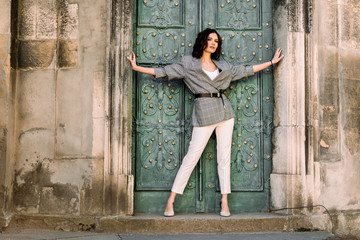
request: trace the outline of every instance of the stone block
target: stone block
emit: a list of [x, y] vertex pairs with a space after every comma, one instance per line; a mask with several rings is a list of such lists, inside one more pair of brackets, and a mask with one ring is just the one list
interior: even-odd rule
[[339, 23], [338, 21], [339, 26], [340, 46], [351, 46], [351, 22], [350, 13], [351, 13], [347, 5], [338, 5], [339, 15]]
[[323, 106], [331, 106], [335, 108], [336, 109], [338, 109], [339, 103], [339, 79], [337, 78], [322, 78], [320, 79], [319, 80], [319, 103]]
[[0, 7], [1, 5], [0, 12], [1, 19], [0, 24], [0, 34], [5, 34], [3, 33], [9, 34], [10, 32], [10, 23], [11, 17], [10, 19], [11, 5], [11, 1], [9, 0], [0, 0]]
[[37, 5], [37, 0], [24, 0], [19, 3], [19, 35], [20, 39], [35, 39], [36, 37], [36, 25]]
[[52, 129], [37, 128], [24, 131], [20, 132], [18, 136], [16, 144], [17, 144], [16, 169], [20, 178], [17, 178], [16, 183], [24, 183], [21, 177], [26, 172], [33, 172], [34, 165], [38, 165], [38, 163], [42, 163], [46, 162], [50, 159], [54, 159], [54, 132]]
[[[8, 137], [7, 136], [8, 130], [5, 128], [0, 128], [0, 183], [2, 183], [4, 178], [5, 174], [4, 170], [6, 169], [6, 160], [7, 148], [8, 140], [7, 142]], [[1, 203], [0, 201], [0, 206], [4, 206]], [[1, 191], [1, 186], [0, 189]], [[0, 200], [1, 202], [1, 198]], [[1, 216], [1, 212], [0, 214]]]
[[[318, 70], [320, 78], [336, 78], [339, 74], [339, 50], [337, 47], [331, 46], [321, 46], [319, 47], [318, 56], [318, 66], [319, 66]], [[320, 79], [320, 81], [325, 81], [321, 79]]]
[[319, 78], [319, 93], [320, 115], [320, 128], [325, 129], [331, 129], [336, 131], [338, 129], [339, 117], [339, 79], [335, 78]]
[[347, 108], [346, 111], [346, 116], [344, 120], [346, 119], [344, 126], [344, 130], [351, 131], [355, 132], [360, 133], [360, 108]]
[[0, 128], [3, 127], [7, 126], [8, 120], [7, 115], [8, 117], [9, 111], [9, 105], [10, 97], [9, 99], [10, 93], [9, 94], [10, 89], [10, 85], [9, 87], [10, 81], [10, 69], [9, 64], [10, 56], [9, 52], [10, 50], [9, 35], [7, 34], [0, 34], [0, 117]]
[[[67, 213], [72, 214], [79, 214], [79, 210], [84, 215], [102, 215], [102, 199], [103, 169], [103, 163], [101, 160], [93, 159], [75, 159], [71, 160], [53, 160], [48, 166], [48, 170], [51, 174], [50, 182], [43, 189], [42, 197], [40, 205], [40, 212], [49, 213], [54, 213], [63, 214]], [[62, 204], [58, 202], [62, 200]]]
[[[47, 166], [49, 161], [40, 158], [36, 161], [29, 156], [29, 160], [27, 159], [26, 163], [21, 165], [20, 162], [17, 164], [17, 168], [15, 173], [14, 192], [14, 203], [17, 210], [23, 213], [39, 213], [40, 200], [42, 188], [44, 186], [48, 186], [50, 182], [51, 172], [49, 172]], [[36, 149], [37, 145], [32, 147]], [[32, 164], [28, 164], [29, 161]]]
[[343, 97], [344, 101], [342, 104], [342, 108], [343, 107], [346, 109], [356, 109], [354, 108], [360, 109], [360, 97], [359, 99], [360, 93], [360, 81], [358, 80], [348, 79], [344, 79], [343, 82], [343, 90], [344, 94], [342, 94], [342, 99]]
[[276, 209], [278, 209], [283, 208], [287, 206], [287, 184], [286, 179], [287, 175], [281, 174], [271, 174], [270, 177], [271, 193], [271, 208]]
[[305, 128], [304, 126], [289, 126], [285, 127], [275, 127], [273, 134], [273, 167], [272, 172], [278, 174], [299, 174], [301, 171], [300, 166], [301, 166], [300, 162], [304, 160]]
[[[305, 82], [304, 84], [305, 76], [304, 55], [298, 54], [298, 52], [304, 52], [304, 33], [292, 32], [287, 35], [288, 41], [292, 43], [290, 48], [289, 46], [285, 55], [287, 56], [286, 61], [281, 62], [276, 70], [274, 85], [274, 97], [275, 101], [274, 116], [274, 122], [275, 126], [283, 126], [296, 125], [300, 126], [305, 125], [305, 107], [303, 101], [305, 94]], [[287, 112], [283, 110], [287, 108]]]
[[14, 192], [13, 203], [14, 205], [16, 210], [23, 213], [34, 214], [39, 213], [39, 209], [40, 197], [38, 189], [38, 187], [34, 185], [25, 184], [19, 185], [15, 184], [14, 187]]
[[[43, 152], [39, 152], [42, 150], [37, 144], [40, 142], [44, 144], [43, 140], [45, 139], [40, 135], [40, 131], [36, 132], [38, 133], [34, 132], [24, 137], [22, 141], [26, 143], [17, 147], [21, 150], [18, 151], [19, 155], [26, 152], [25, 157], [27, 158], [24, 162], [20, 161], [23, 156], [19, 156], [15, 172], [14, 191], [14, 204], [17, 211], [30, 214], [33, 213], [39, 213], [39, 209], [41, 190], [41, 185], [44, 184], [45, 185], [49, 182], [50, 174], [47, 170], [46, 167], [48, 161], [42, 158]], [[35, 140], [29, 144], [28, 139]]]
[[78, 13], [78, 5], [76, 4], [69, 4], [68, 0], [59, 0], [60, 4], [60, 36], [58, 36], [62, 39], [77, 39], [78, 35], [78, 24], [79, 20]]
[[84, 216], [95, 215], [103, 215], [103, 190], [104, 168], [103, 161], [98, 159], [94, 159], [96, 160], [92, 160], [91, 181], [86, 181], [81, 189], [81, 193], [80, 197], [81, 201], [80, 208], [80, 214]]
[[[66, 216], [52, 215], [19, 215], [14, 216], [7, 229], [8, 230], [28, 230], [30, 229], [58, 231], [71, 231], [75, 232], [82, 231], [91, 231], [95, 230], [95, 222], [97, 220], [93, 217]], [[81, 235], [85, 233], [79, 233]]]
[[339, 25], [338, 24], [338, 6], [336, 3], [335, 5], [333, 1], [325, 2], [327, 1], [318, 4], [321, 4], [321, 8], [319, 10], [319, 43], [323, 45], [330, 46], [338, 46]]
[[322, 106], [322, 110], [320, 116], [320, 128], [328, 129], [337, 130], [339, 126], [339, 108], [334, 106], [328, 105], [326, 106]]
[[93, 73], [93, 104], [94, 102], [93, 111], [93, 117], [96, 118], [105, 118], [105, 113], [104, 108], [105, 110], [105, 80], [104, 71], [96, 71], [94, 72]]
[[41, 198], [40, 203], [39, 212], [45, 214], [78, 214], [79, 210], [79, 191], [77, 187], [70, 184], [62, 184], [54, 183], [49, 186], [45, 186], [41, 188]]
[[36, 34], [36, 39], [40, 40], [41, 39], [56, 39], [57, 37], [57, 11], [57, 0], [47, 0], [45, 1], [38, 1], [37, 5]]
[[353, 11], [353, 17], [352, 21], [353, 25], [352, 32], [352, 37], [353, 47], [359, 49], [360, 49], [360, 8], [354, 8]]
[[51, 173], [52, 171], [51, 180], [52, 182], [67, 185], [65, 184], [70, 184], [75, 186], [79, 189], [84, 188], [82, 187], [91, 185], [92, 178], [93, 164], [93, 159], [60, 159], [52, 161], [48, 168]]
[[[0, 70], [1, 70], [5, 67], [4, 65], [7, 61], [9, 57], [10, 47], [9, 34], [1, 34], [0, 32]], [[4, 75], [3, 77], [0, 73], [0, 79], [4, 79]]]
[[76, 40], [60, 40], [59, 43], [58, 65], [59, 68], [73, 68], [77, 66], [78, 50], [78, 41]]
[[[270, 177], [271, 193], [272, 191], [271, 198], [271, 209], [289, 208], [301, 206], [307, 206], [307, 201], [306, 194], [303, 187], [306, 183], [304, 180], [302, 175], [295, 175], [275, 174], [271, 174]], [[310, 209], [302, 209], [298, 210], [292, 209], [288, 209], [285, 213], [291, 214], [298, 213], [301, 211], [306, 211]]]
[[360, 80], [360, 69], [359, 65], [360, 59], [360, 50], [348, 48], [349, 49], [341, 49], [339, 62], [342, 70], [341, 75], [343, 79], [347, 79]]
[[69, 157], [90, 156], [92, 147], [92, 113], [88, 109], [92, 109], [91, 90], [87, 88], [87, 85], [91, 86], [93, 85], [84, 83], [89, 79], [83, 79], [82, 70], [77, 69], [59, 70], [58, 77], [58, 84], [57, 88], [58, 90], [57, 105], [58, 113], [56, 117], [57, 119], [56, 134], [57, 138], [56, 145], [56, 156], [61, 157]]
[[[359, 0], [341, 0], [337, 2], [340, 4], [345, 5], [353, 7], [360, 7], [360, 3]], [[330, 1], [332, 0], [328, 0]]]
[[348, 151], [344, 149], [343, 154], [344, 158], [340, 161], [331, 163], [321, 164], [321, 171], [320, 175], [321, 183], [319, 190], [319, 196], [318, 203], [328, 207], [327, 208], [331, 211], [337, 209], [342, 209], [342, 211], [352, 211], [355, 209], [359, 209], [360, 205], [359, 198], [360, 200], [360, 193], [358, 190], [360, 179], [360, 175], [358, 174], [360, 166], [360, 162], [355, 158], [349, 157]]
[[8, 124], [8, 113], [9, 115], [8, 108], [8, 103], [6, 99], [2, 98], [0, 98], [0, 117], [1, 115], [0, 122], [0, 128], [6, 128]]
[[92, 152], [92, 156], [98, 158], [102, 158], [104, 155], [104, 138], [105, 120], [104, 118], [100, 118], [98, 119], [93, 119], [93, 133]]
[[7, 152], [8, 138], [7, 133], [8, 135], [8, 129], [4, 128], [0, 128], [0, 217], [4, 215], [10, 202], [8, 201], [9, 199], [9, 190], [6, 182], [7, 170], [7, 158], [6, 160]]
[[18, 64], [20, 69], [46, 68], [50, 67], [54, 59], [55, 54], [56, 50], [56, 40], [41, 40], [37, 41], [20, 41], [19, 48], [19, 60]]
[[46, 129], [54, 129], [55, 105], [55, 80], [56, 74], [54, 70], [36, 70], [34, 71], [20, 71], [19, 75], [17, 99], [17, 110], [18, 122], [17, 126], [19, 131], [27, 131], [31, 129], [41, 128]]
[[357, 212], [350, 211], [352, 212], [347, 213], [339, 214], [334, 218], [336, 232], [335, 232], [337, 236], [340, 236], [344, 238], [342, 239], [359, 239], [360, 233], [359, 223], [360, 221], [360, 214]]
[[345, 145], [352, 155], [358, 154], [360, 151], [360, 108], [347, 108], [346, 111], [344, 120], [345, 124], [344, 123], [345, 139]]
[[276, 127], [273, 132], [273, 167], [272, 172], [275, 173], [281, 174], [285, 174], [289, 171], [288, 170], [287, 166], [288, 162], [289, 149], [286, 147], [282, 147], [287, 145], [289, 137], [288, 128], [284, 127]]

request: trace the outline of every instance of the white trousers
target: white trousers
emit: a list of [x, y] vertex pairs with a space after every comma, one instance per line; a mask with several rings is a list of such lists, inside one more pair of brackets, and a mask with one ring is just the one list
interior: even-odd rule
[[221, 194], [226, 194], [231, 193], [230, 174], [231, 145], [232, 141], [232, 135], [234, 124], [234, 118], [212, 125], [203, 127], [193, 127], [192, 138], [186, 155], [183, 160], [179, 170], [177, 174], [171, 191], [182, 195], [185, 188], [189, 178], [199, 159], [210, 137], [215, 129], [216, 133], [217, 147], [217, 153], [218, 173], [220, 184]]

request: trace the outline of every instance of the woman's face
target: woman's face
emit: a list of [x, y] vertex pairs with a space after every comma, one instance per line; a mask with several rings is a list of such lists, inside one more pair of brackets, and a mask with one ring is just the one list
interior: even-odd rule
[[205, 50], [204, 50], [205, 52], [214, 53], [216, 50], [218, 46], [218, 35], [215, 33], [211, 33], [208, 35], [207, 42], [207, 46]]

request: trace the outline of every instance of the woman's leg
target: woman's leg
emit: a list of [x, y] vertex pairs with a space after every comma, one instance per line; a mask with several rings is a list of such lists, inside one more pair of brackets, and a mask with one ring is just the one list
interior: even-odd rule
[[227, 213], [231, 213], [230, 212], [228, 205], [228, 197], [227, 199], [228, 194], [222, 194], [221, 203], [221, 212]]
[[192, 138], [190, 142], [188, 151], [186, 155], [183, 160], [179, 170], [177, 174], [173, 185], [171, 194], [168, 200], [165, 212], [173, 211], [173, 203], [177, 194], [182, 194], [185, 188], [189, 178], [201, 155], [211, 135], [214, 130], [216, 125], [212, 125], [204, 127], [193, 127]]
[[171, 192], [170, 196], [169, 196], [165, 210], [165, 212], [169, 212], [173, 211], [173, 204], [175, 200], [175, 198], [177, 194], [178, 193], [172, 192]]
[[217, 149], [217, 153], [218, 171], [220, 186], [222, 197], [222, 212], [229, 212], [228, 204], [227, 199], [227, 195], [231, 192], [230, 173], [231, 151], [232, 136], [234, 124], [234, 118], [222, 122], [216, 127]]

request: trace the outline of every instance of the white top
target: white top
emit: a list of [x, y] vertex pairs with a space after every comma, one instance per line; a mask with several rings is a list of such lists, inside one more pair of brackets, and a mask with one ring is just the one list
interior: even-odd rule
[[202, 69], [209, 77], [212, 81], [213, 80], [220, 74], [218, 67], [215, 71], [211, 72], [204, 69]]

